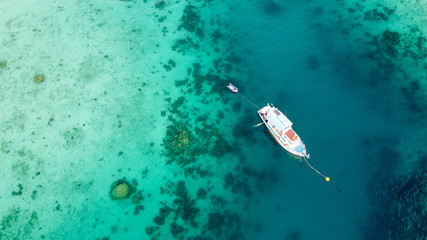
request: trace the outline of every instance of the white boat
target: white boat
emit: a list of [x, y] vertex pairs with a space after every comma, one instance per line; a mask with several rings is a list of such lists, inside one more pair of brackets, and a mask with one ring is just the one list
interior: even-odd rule
[[309, 158], [309, 154], [307, 154], [306, 146], [299, 136], [296, 134], [292, 128], [293, 123], [279, 110], [271, 104], [266, 104], [268, 105], [258, 110], [258, 114], [277, 143], [290, 153], [296, 156], [301, 157]]
[[234, 93], [237, 93], [238, 92], [238, 88], [231, 83], [230, 82], [227, 86], [228, 89]]

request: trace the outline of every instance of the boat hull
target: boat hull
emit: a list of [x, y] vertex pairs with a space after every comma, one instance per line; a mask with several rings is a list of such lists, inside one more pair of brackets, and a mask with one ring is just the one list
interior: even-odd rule
[[298, 159], [302, 157], [310, 157], [307, 153], [305, 145], [298, 135], [294, 132], [292, 128], [292, 124], [287, 117], [282, 114], [278, 109], [268, 104], [268, 105], [258, 110], [258, 114], [261, 119], [266, 127], [270, 134], [279, 145], [294, 157]]
[[227, 86], [228, 89], [234, 93], [238, 93], [238, 88], [231, 83], [230, 82]]

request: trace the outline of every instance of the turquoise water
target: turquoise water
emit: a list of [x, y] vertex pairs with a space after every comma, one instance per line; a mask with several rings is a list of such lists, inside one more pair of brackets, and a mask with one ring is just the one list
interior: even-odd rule
[[[426, 197], [426, 94], [425, 57], [427, 53], [422, 17], [426, 13], [421, 5], [388, 0], [381, 4], [352, 1], [132, 1], [77, 1], [1, 1], [0, 6], [0, 104], [0, 180], [0, 239], [286, 239], [423, 239], [427, 236]], [[225, 88], [227, 82], [234, 82], [243, 96], [259, 107], [272, 103], [287, 114], [311, 155], [310, 163], [331, 179], [331, 185], [303, 162], [290, 156], [278, 146], [263, 127], [253, 128], [260, 121], [254, 106]], [[118, 183], [127, 183], [121, 200], [112, 198]], [[36, 82], [34, 76], [44, 75], [43, 82]]]

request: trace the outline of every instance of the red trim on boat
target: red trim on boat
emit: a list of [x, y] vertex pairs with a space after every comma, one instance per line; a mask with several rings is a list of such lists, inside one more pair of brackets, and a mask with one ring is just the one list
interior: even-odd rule
[[298, 137], [295, 132], [291, 129], [290, 129], [285, 133], [288, 138], [292, 141], [296, 141], [298, 138]]

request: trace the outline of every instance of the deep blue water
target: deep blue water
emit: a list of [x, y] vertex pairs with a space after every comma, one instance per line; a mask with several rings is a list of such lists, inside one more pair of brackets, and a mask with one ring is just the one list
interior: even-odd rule
[[[248, 4], [247, 8], [236, 7], [234, 15], [239, 16], [231, 25], [234, 29], [233, 47], [248, 64], [250, 77], [241, 81], [242, 92], [244, 96], [261, 105], [271, 102], [288, 113], [288, 117], [294, 122], [294, 127], [306, 143], [313, 164], [332, 179], [341, 192], [325, 182], [305, 165], [296, 163], [284, 153], [277, 150], [278, 146], [266, 140], [269, 136], [256, 133], [259, 140], [254, 148], [263, 153], [248, 161], [259, 162], [278, 171], [281, 181], [267, 193], [258, 196], [261, 205], [256, 214], [263, 224], [263, 231], [250, 239], [257, 239], [261, 236], [272, 239], [422, 239], [426, 236], [425, 215], [421, 209], [425, 202], [425, 194], [421, 193], [426, 181], [425, 150], [422, 143], [406, 143], [395, 130], [403, 131], [402, 120], [417, 119], [411, 123], [407, 122], [407, 128], [419, 128], [415, 132], [425, 136], [425, 108], [411, 109], [408, 96], [403, 98], [400, 91], [391, 92], [389, 88], [404, 88], [412, 81], [411, 77], [401, 78], [397, 84], [392, 82], [394, 68], [400, 68], [382, 49], [373, 52], [377, 61], [370, 61], [366, 56], [373, 44], [371, 35], [365, 34], [361, 41], [357, 33], [362, 30], [355, 27], [358, 20], [364, 24], [362, 19], [352, 20], [348, 11], [335, 11], [340, 2], [329, 5], [320, 1], [290, 2], [283, 3], [268, 1]], [[406, 163], [396, 146], [419, 144], [422, 153], [418, 155], [414, 169], [404, 170]], [[404, 182], [411, 178], [422, 179], [419, 186], [404, 185], [420, 195], [403, 197], [398, 193], [403, 185], [398, 178]], [[406, 207], [414, 204], [415, 212], [405, 212], [397, 206], [397, 201]], [[403, 223], [405, 218], [415, 218], [413, 223]], [[411, 224], [413, 229], [403, 230], [402, 225]], [[413, 104], [425, 107], [420, 98]]]

